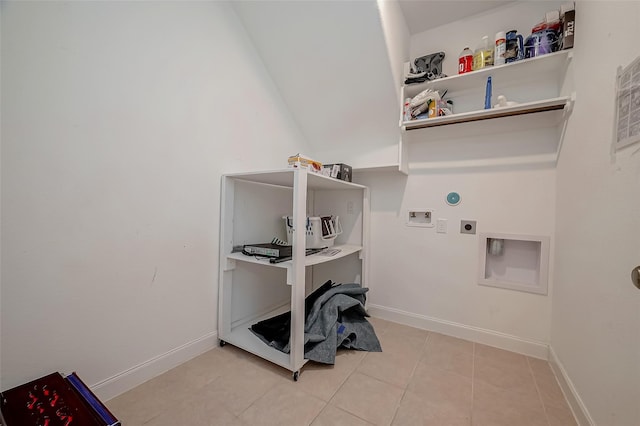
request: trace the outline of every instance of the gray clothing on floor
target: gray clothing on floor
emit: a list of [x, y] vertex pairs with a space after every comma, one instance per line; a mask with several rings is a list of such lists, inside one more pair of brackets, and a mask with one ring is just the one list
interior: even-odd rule
[[[365, 317], [369, 316], [364, 307], [366, 288], [362, 288], [359, 284], [344, 284], [335, 286], [326, 292], [316, 300], [306, 319], [305, 326], [305, 358], [321, 363], [334, 364], [336, 352], [339, 347], [376, 352], [382, 351], [379, 341], [372, 326]], [[290, 348], [288, 344], [283, 351], [288, 353]]]

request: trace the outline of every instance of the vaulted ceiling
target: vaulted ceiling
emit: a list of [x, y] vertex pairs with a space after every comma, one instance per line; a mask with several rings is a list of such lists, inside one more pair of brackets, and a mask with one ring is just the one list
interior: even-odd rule
[[[233, 1], [233, 6], [274, 82], [303, 134], [312, 148], [319, 162], [344, 162], [355, 167], [381, 165], [397, 161], [397, 145], [400, 137], [398, 89], [401, 77], [394, 78], [378, 3], [374, 0], [346, 1], [275, 1], [271, 0], [253, 1]], [[419, 32], [506, 3], [502, 1], [401, 1], [400, 6], [406, 18], [400, 18], [406, 34]]]
[[412, 35], [432, 29], [442, 25], [481, 13], [513, 2], [515, 0], [400, 0], [399, 3], [406, 21], [410, 34]]
[[374, 1], [239, 1], [234, 6], [264, 63], [305, 137], [323, 162], [344, 162], [350, 164], [359, 161], [358, 153], [368, 149], [374, 150], [397, 144], [399, 138], [397, 101], [377, 5]]

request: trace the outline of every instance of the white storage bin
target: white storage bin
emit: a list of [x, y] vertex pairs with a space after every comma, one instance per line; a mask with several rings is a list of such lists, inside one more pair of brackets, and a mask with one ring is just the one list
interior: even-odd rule
[[[336, 237], [342, 233], [342, 228], [340, 224], [338, 216], [325, 216], [321, 217], [307, 217], [305, 228], [306, 244], [305, 249], [330, 247], [333, 246]], [[289, 216], [284, 216], [287, 238], [287, 245], [293, 245], [293, 218]]]

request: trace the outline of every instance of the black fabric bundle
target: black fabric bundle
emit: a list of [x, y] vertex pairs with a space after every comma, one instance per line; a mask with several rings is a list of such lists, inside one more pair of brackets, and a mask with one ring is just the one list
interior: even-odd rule
[[[251, 326], [252, 331], [265, 342], [277, 348], [283, 348], [287, 346], [290, 338], [291, 316], [291, 312], [289, 311], [268, 319], [259, 322]], [[316, 300], [323, 294], [332, 288], [332, 281], [329, 280], [305, 298], [305, 318], [306, 318]]]

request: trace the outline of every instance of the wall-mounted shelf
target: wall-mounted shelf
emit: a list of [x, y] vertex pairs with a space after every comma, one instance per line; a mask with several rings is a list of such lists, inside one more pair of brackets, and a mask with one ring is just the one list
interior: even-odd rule
[[508, 107], [486, 109], [426, 119], [406, 121], [401, 124], [408, 130], [439, 126], [483, 120], [505, 117], [549, 111], [559, 111], [560, 116], [563, 110], [568, 109], [571, 104], [571, 97], [557, 97], [559, 98], [548, 99], [524, 103]]
[[542, 78], [551, 84], [558, 83], [558, 77], [564, 74], [573, 54], [571, 50], [564, 50], [503, 65], [490, 67], [468, 73], [455, 75], [421, 83], [403, 86], [405, 97], [413, 97], [427, 88], [440, 91], [447, 90], [449, 95], [453, 93], [479, 89], [484, 90], [487, 77], [491, 77], [506, 87], [520, 85], [527, 80]]
[[[473, 150], [482, 164], [493, 165], [492, 160], [511, 164], [509, 156], [518, 157], [514, 164], [544, 157], [557, 160], [566, 123], [575, 102], [575, 94], [570, 90], [571, 80], [566, 77], [573, 54], [570, 49], [516, 62], [402, 87], [402, 99], [412, 98], [427, 89], [436, 90], [448, 100], [453, 102], [453, 115], [405, 121], [401, 105], [400, 126], [403, 131], [400, 147], [401, 170], [409, 170], [419, 163], [421, 168], [442, 167], [447, 164], [458, 164], [460, 160], [478, 166], [471, 156]], [[502, 95], [515, 105], [497, 108], [483, 109], [488, 76], [492, 81], [492, 107], [497, 101], [498, 96]], [[464, 140], [474, 140], [474, 147], [461, 153], [456, 147], [465, 146]], [[447, 146], [451, 147], [449, 157], [443, 154]], [[505, 144], [514, 147], [505, 150]], [[415, 161], [409, 162], [410, 154]], [[537, 132], [544, 129], [544, 134]]]

